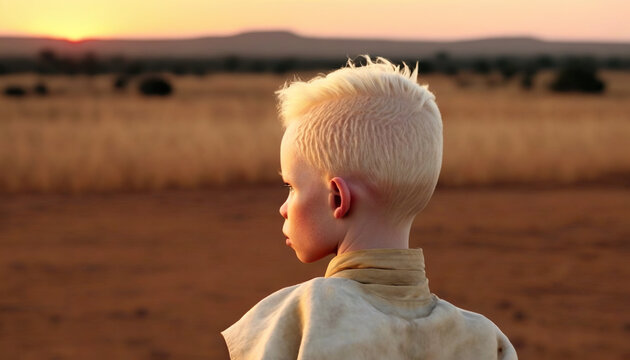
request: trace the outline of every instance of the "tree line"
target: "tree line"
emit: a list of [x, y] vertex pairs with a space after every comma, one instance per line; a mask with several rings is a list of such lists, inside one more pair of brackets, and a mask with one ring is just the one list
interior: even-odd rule
[[[0, 75], [29, 72], [45, 75], [89, 75], [114, 74], [118, 76], [118, 87], [122, 87], [128, 79], [136, 76], [169, 73], [176, 75], [189, 75], [204, 76], [216, 73], [266, 73], [283, 74], [302, 71], [323, 71], [342, 67], [346, 62], [347, 58], [307, 59], [294, 57], [278, 58], [253, 58], [234, 55], [210, 58], [173, 59], [169, 58], [133, 59], [120, 56], [104, 57], [91, 52], [78, 56], [59, 54], [49, 49], [42, 49], [37, 56], [29, 58], [0, 58]], [[550, 88], [555, 91], [568, 91], [603, 92], [606, 86], [597, 76], [597, 71], [601, 69], [630, 71], [630, 58], [615, 57], [601, 58], [590, 56], [569, 56], [561, 57], [542, 54], [529, 57], [503, 56], [489, 57], [455, 57], [446, 52], [439, 52], [431, 56], [418, 59], [406, 58], [389, 58], [396, 63], [404, 62], [413, 67], [417, 62], [420, 74], [440, 73], [455, 76], [463, 72], [484, 75], [497, 74], [506, 82], [518, 77], [523, 88], [528, 90], [533, 84], [533, 79], [538, 72], [544, 70], [556, 70], [556, 79]], [[355, 60], [360, 63], [363, 57]]]
[[[178, 75], [203, 75], [226, 72], [263, 73], [272, 73], [283, 74], [288, 72], [335, 69], [345, 64], [347, 58], [332, 58], [308, 59], [295, 57], [273, 58], [255, 58], [232, 55], [212, 58], [160, 58], [134, 59], [121, 56], [102, 57], [92, 52], [77, 56], [59, 54], [49, 49], [42, 49], [37, 56], [29, 58], [0, 58], [0, 75], [23, 72], [33, 72], [41, 74], [60, 74], [67, 75], [84, 74], [88, 75], [111, 74], [139, 75], [149, 73], [163, 72]], [[412, 58], [388, 58], [395, 62], [405, 62], [411, 66], [418, 62], [422, 75], [436, 72], [454, 75], [462, 71], [471, 71], [479, 74], [500, 73], [503, 77], [508, 79], [519, 73], [533, 72], [546, 69], [559, 69], [568, 63], [583, 62], [597, 69], [630, 70], [630, 58], [616, 57], [599, 58], [592, 56], [569, 56], [561, 57], [542, 54], [529, 57], [503, 56], [489, 57], [455, 57], [446, 52], [439, 52], [430, 57]]]

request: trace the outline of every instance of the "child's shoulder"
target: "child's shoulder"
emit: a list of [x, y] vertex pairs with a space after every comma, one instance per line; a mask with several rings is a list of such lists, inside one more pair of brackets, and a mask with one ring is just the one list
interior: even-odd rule
[[466, 327], [480, 329], [494, 329], [498, 327], [488, 318], [481, 314], [460, 308], [443, 299], [439, 299], [435, 307], [432, 312], [432, 315], [438, 317], [443, 317], [449, 319], [453, 323], [448, 325], [455, 328]]
[[283, 288], [269, 295], [253, 307], [249, 312], [270, 310], [268, 311], [275, 311], [301, 305], [307, 298], [312, 305], [321, 301], [333, 301], [340, 298], [340, 293], [352, 293], [355, 286], [356, 288], [356, 282], [348, 279], [340, 278], [331, 278], [317, 277], [304, 282]]
[[440, 298], [430, 315], [435, 322], [436, 326], [435, 331], [443, 331], [444, 338], [448, 342], [462, 344], [467, 347], [467, 351], [473, 352], [477, 351], [482, 353], [484, 348], [496, 348], [497, 350], [499, 359], [518, 359], [515, 350], [506, 335], [501, 331], [497, 325], [485, 316], [481, 314], [460, 308]]
[[352, 281], [347, 279], [318, 277], [308, 281], [281, 289], [264, 298], [253, 307], [237, 322], [222, 332], [232, 359], [246, 359], [250, 358], [269, 359], [295, 359], [298, 353], [302, 335], [304, 331], [303, 326], [311, 316], [314, 311], [323, 316], [329, 316], [334, 315], [327, 311], [317, 311], [324, 307], [334, 307], [334, 304], [342, 302], [347, 296], [338, 296], [342, 293], [351, 291], [348, 286], [352, 287]]

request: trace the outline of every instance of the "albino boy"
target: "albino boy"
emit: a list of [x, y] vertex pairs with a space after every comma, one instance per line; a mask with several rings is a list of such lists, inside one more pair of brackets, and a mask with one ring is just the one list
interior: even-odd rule
[[417, 67], [412, 73], [406, 65], [401, 68], [380, 57], [375, 63], [366, 55], [367, 66], [356, 66], [351, 62], [344, 68], [306, 82], [296, 81], [278, 91], [281, 119], [286, 130], [281, 145], [281, 174], [291, 191], [279, 211], [285, 220], [283, 228], [287, 243], [303, 263], [313, 262], [331, 254], [336, 254], [328, 266], [325, 276], [280, 290], [259, 302], [236, 323], [222, 333], [225, 339], [232, 359], [517, 359], [516, 352], [504, 334], [489, 320], [481, 315], [460, 309], [430, 293], [421, 249], [409, 249], [409, 236], [413, 218], [427, 205], [436, 185], [442, 160], [442, 121], [434, 96], [426, 87], [417, 85]]

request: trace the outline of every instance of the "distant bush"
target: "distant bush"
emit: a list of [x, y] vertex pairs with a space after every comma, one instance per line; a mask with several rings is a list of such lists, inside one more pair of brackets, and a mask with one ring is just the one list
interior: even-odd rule
[[452, 63], [451, 63], [444, 65], [442, 72], [447, 75], [454, 76], [458, 75], [459, 73], [459, 69], [457, 65]]
[[189, 74], [189, 69], [182, 64], [174, 64], [170, 69], [170, 73], [174, 74], [175, 75], [181, 76]]
[[223, 63], [223, 67], [225, 71], [230, 72], [236, 72], [239, 68], [241, 64], [241, 61], [239, 57], [235, 56], [228, 56], [224, 59]]
[[197, 76], [200, 77], [206, 76], [208, 73], [208, 71], [204, 68], [201, 66], [197, 66], [193, 68], [192, 73]]
[[284, 74], [295, 69], [298, 63], [296, 59], [294, 58], [284, 58], [277, 61], [270, 67], [272, 72], [278, 74]]
[[536, 68], [537, 69], [551, 69], [557, 66], [557, 62], [555, 58], [549, 55], [543, 54], [536, 56], [530, 64], [530, 66], [532, 66]]
[[37, 83], [33, 88], [34, 93], [40, 96], [46, 96], [49, 94], [49, 90], [46, 84], [39, 82], [41, 83]]
[[266, 71], [267, 67], [265, 61], [259, 60], [253, 60], [247, 69], [249, 72], [258, 73], [262, 73]]
[[472, 63], [472, 68], [475, 73], [483, 75], [486, 75], [490, 73], [492, 69], [492, 67], [490, 63], [487, 59], [483, 58], [477, 58], [479, 59], [475, 59]]
[[136, 75], [140, 75], [146, 71], [146, 64], [140, 61], [133, 61], [125, 66], [125, 71], [124, 69], [125, 74], [132, 76]]
[[139, 85], [139, 90], [143, 95], [148, 96], [167, 96], [171, 94], [173, 90], [172, 86], [168, 81], [161, 77], [154, 76], [142, 80]]
[[129, 78], [126, 76], [120, 75], [115, 78], [113, 84], [114, 90], [119, 91], [121, 91], [126, 89], [129, 82]]
[[500, 57], [496, 59], [496, 66], [501, 74], [502, 77], [505, 82], [509, 81], [513, 77], [518, 73], [519, 68], [516, 59], [508, 57]]
[[87, 52], [80, 60], [78, 66], [80, 72], [92, 76], [104, 72], [104, 69], [102, 69], [102, 64], [100, 60], [95, 53], [91, 52]]
[[435, 65], [435, 70], [445, 74], [454, 76], [458, 74], [459, 70], [458, 66], [454, 61], [448, 52], [441, 51], [436, 53], [434, 57]]
[[525, 90], [530, 90], [533, 88], [534, 82], [535, 71], [532, 70], [528, 70], [523, 73], [523, 77], [521, 79], [521, 87]]
[[4, 92], [5, 96], [12, 97], [22, 97], [26, 95], [26, 91], [23, 87], [15, 85], [9, 85], [5, 87]]
[[[418, 63], [419, 70], [418, 68], [418, 70], [420, 74], [428, 74], [432, 73], [436, 71], [436, 64], [432, 61], [429, 59], [422, 59], [416, 63]], [[416, 62], [412, 61], [407, 62], [407, 64], [411, 66], [415, 66]]]
[[558, 92], [575, 92], [598, 93], [602, 93], [605, 89], [605, 83], [597, 77], [597, 70], [596, 65], [592, 61], [577, 59], [573, 59], [567, 61], [559, 70], [555, 79], [550, 86], [551, 90]]

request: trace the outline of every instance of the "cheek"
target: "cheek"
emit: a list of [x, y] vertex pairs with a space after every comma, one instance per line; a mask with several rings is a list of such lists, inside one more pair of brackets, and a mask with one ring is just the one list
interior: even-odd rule
[[302, 234], [306, 238], [319, 242], [327, 232], [326, 210], [324, 206], [314, 198], [312, 199], [302, 199], [302, 202], [296, 201], [293, 205], [293, 219], [291, 219], [291, 212], [289, 218], [298, 232]]
[[312, 223], [313, 218], [312, 207], [312, 202], [310, 202], [308, 198], [301, 198], [297, 196], [294, 196], [287, 200], [287, 210], [288, 220], [292, 227], [301, 233], [308, 232], [315, 226]]
[[299, 199], [291, 199], [287, 201], [287, 213], [289, 222], [295, 227], [299, 226], [303, 226], [302, 224], [308, 219], [305, 217], [304, 210], [305, 206], [300, 203]]

